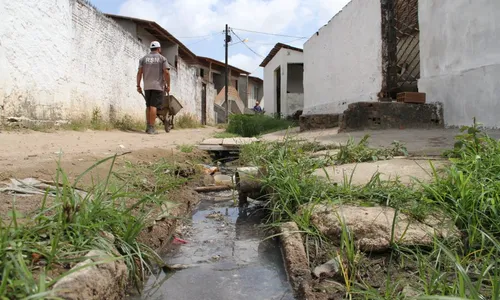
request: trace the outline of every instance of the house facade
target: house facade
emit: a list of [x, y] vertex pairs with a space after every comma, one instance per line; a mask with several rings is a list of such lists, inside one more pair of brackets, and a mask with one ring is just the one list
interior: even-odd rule
[[[304, 44], [304, 117], [344, 114], [351, 104], [362, 102], [394, 102], [399, 92], [418, 92], [426, 94], [426, 103], [435, 106], [436, 110], [428, 110], [428, 115], [416, 115], [430, 125], [460, 126], [471, 124], [474, 117], [488, 128], [500, 128], [500, 120], [497, 116], [500, 112], [499, 90], [500, 82], [500, 23], [495, 20], [500, 14], [500, 2], [495, 0], [480, 0], [476, 1], [458, 0], [429, 1], [417, 0], [353, 0]], [[385, 117], [376, 111], [369, 115], [374, 125], [379, 125]], [[410, 116], [404, 115], [402, 119]]]
[[[219, 124], [225, 121], [225, 76], [226, 72], [224, 63], [214, 59], [206, 57], [198, 57], [198, 62], [200, 70], [206, 80], [213, 83], [216, 93], [215, 100], [213, 106], [215, 110], [216, 119]], [[229, 65], [229, 84], [228, 95], [229, 105], [228, 103], [229, 112], [233, 114], [240, 114], [244, 113], [246, 105], [245, 98], [241, 97], [242, 90], [246, 90], [246, 77], [251, 73], [233, 66]]]
[[302, 49], [279, 43], [277, 43], [260, 65], [264, 70], [264, 87], [265, 109], [266, 113], [287, 116], [293, 115], [298, 111], [302, 111], [304, 107], [304, 54]]

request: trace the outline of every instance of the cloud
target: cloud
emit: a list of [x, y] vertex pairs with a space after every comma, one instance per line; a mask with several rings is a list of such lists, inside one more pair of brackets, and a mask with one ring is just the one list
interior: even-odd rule
[[282, 33], [291, 28], [299, 32], [301, 25], [311, 22], [324, 24], [349, 0], [126, 0], [119, 9], [120, 14], [146, 19], [152, 19], [176, 35], [183, 36], [199, 36], [223, 30], [226, 23], [235, 28], [241, 28], [259, 31]]
[[[188, 46], [210, 45], [210, 50], [205, 46], [201, 51], [206, 56], [220, 57], [220, 47], [225, 24], [229, 24], [242, 39], [249, 38], [247, 45], [260, 55], [255, 55], [243, 45], [235, 45], [230, 48], [230, 64], [251, 72], [255, 71], [253, 75], [261, 76], [262, 72], [258, 67], [260, 63], [277, 41], [291, 44], [297, 47], [303, 47], [305, 39], [299, 40], [295, 38], [278, 37], [235, 30], [241, 29], [290, 35], [308, 37], [332, 18], [349, 0], [124, 0], [119, 10], [119, 14], [155, 21], [184, 42]], [[203, 36], [214, 33], [213, 39], [199, 40], [182, 39], [184, 37]], [[238, 42], [237, 38], [233, 36], [233, 41]], [[222, 36], [215, 36], [218, 32]]]

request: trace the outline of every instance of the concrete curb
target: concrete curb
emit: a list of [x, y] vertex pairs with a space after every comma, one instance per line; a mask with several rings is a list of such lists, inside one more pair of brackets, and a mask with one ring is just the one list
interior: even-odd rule
[[280, 236], [281, 244], [286, 271], [295, 294], [301, 298], [299, 299], [310, 299], [306, 296], [310, 293], [309, 281], [310, 282], [312, 278], [308, 260], [305, 249], [303, 240], [298, 228], [297, 223], [292, 222], [282, 224], [280, 228], [281, 234]]
[[[75, 271], [57, 282], [53, 288], [56, 296], [66, 300], [115, 300], [124, 299], [128, 283], [128, 268], [123, 260], [99, 250], [91, 250], [84, 256], [85, 260], [79, 263], [72, 268], [70, 272]], [[193, 191], [193, 200], [186, 203], [183, 203], [174, 209], [169, 217], [158, 221], [152, 226], [143, 230], [139, 236], [139, 241], [148, 245], [160, 253], [168, 246], [170, 240], [167, 238], [176, 230], [178, 217], [191, 213], [191, 209], [196, 206], [200, 199]], [[113, 241], [114, 237], [108, 232], [106, 237]], [[147, 239], [151, 236], [154, 231], [154, 238]], [[114, 251], [118, 256], [118, 251]]]

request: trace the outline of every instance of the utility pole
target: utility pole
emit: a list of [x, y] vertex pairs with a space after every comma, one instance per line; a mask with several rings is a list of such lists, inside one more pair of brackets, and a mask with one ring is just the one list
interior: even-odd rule
[[228, 101], [229, 101], [228, 97], [229, 83], [229, 75], [228, 54], [228, 45], [231, 39], [230, 35], [229, 34], [229, 28], [227, 24], [226, 23], [225, 30], [225, 103], [224, 107], [225, 111], [225, 122], [228, 123], [229, 109], [229, 105]]

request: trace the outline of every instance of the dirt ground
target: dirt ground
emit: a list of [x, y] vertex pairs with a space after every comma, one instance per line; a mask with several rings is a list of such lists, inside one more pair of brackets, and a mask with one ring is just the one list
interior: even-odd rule
[[[120, 155], [116, 160], [114, 169], [120, 168], [127, 162], [151, 162], [168, 157], [177, 157], [184, 160], [189, 160], [189, 154], [180, 153], [176, 146], [181, 145], [194, 145], [209, 137], [219, 130], [209, 127], [198, 129], [174, 130], [167, 134], [163, 132], [154, 136], [150, 136], [143, 133], [115, 131], [87, 131], [83, 132], [71, 131], [59, 131], [51, 133], [28, 131], [13, 131], [0, 133], [0, 183], [7, 181], [11, 178], [22, 179], [31, 177], [36, 179], [50, 181], [54, 180], [57, 170], [58, 162], [70, 179], [74, 179], [98, 161], [116, 154]], [[39, 206], [43, 196], [39, 195], [25, 197], [15, 196], [15, 209], [23, 213], [32, 211]], [[107, 161], [81, 180], [81, 187], [88, 186], [100, 178], [105, 178], [109, 171], [112, 161]], [[0, 216], [4, 216], [14, 208], [14, 196], [6, 193], [0, 193]]]

